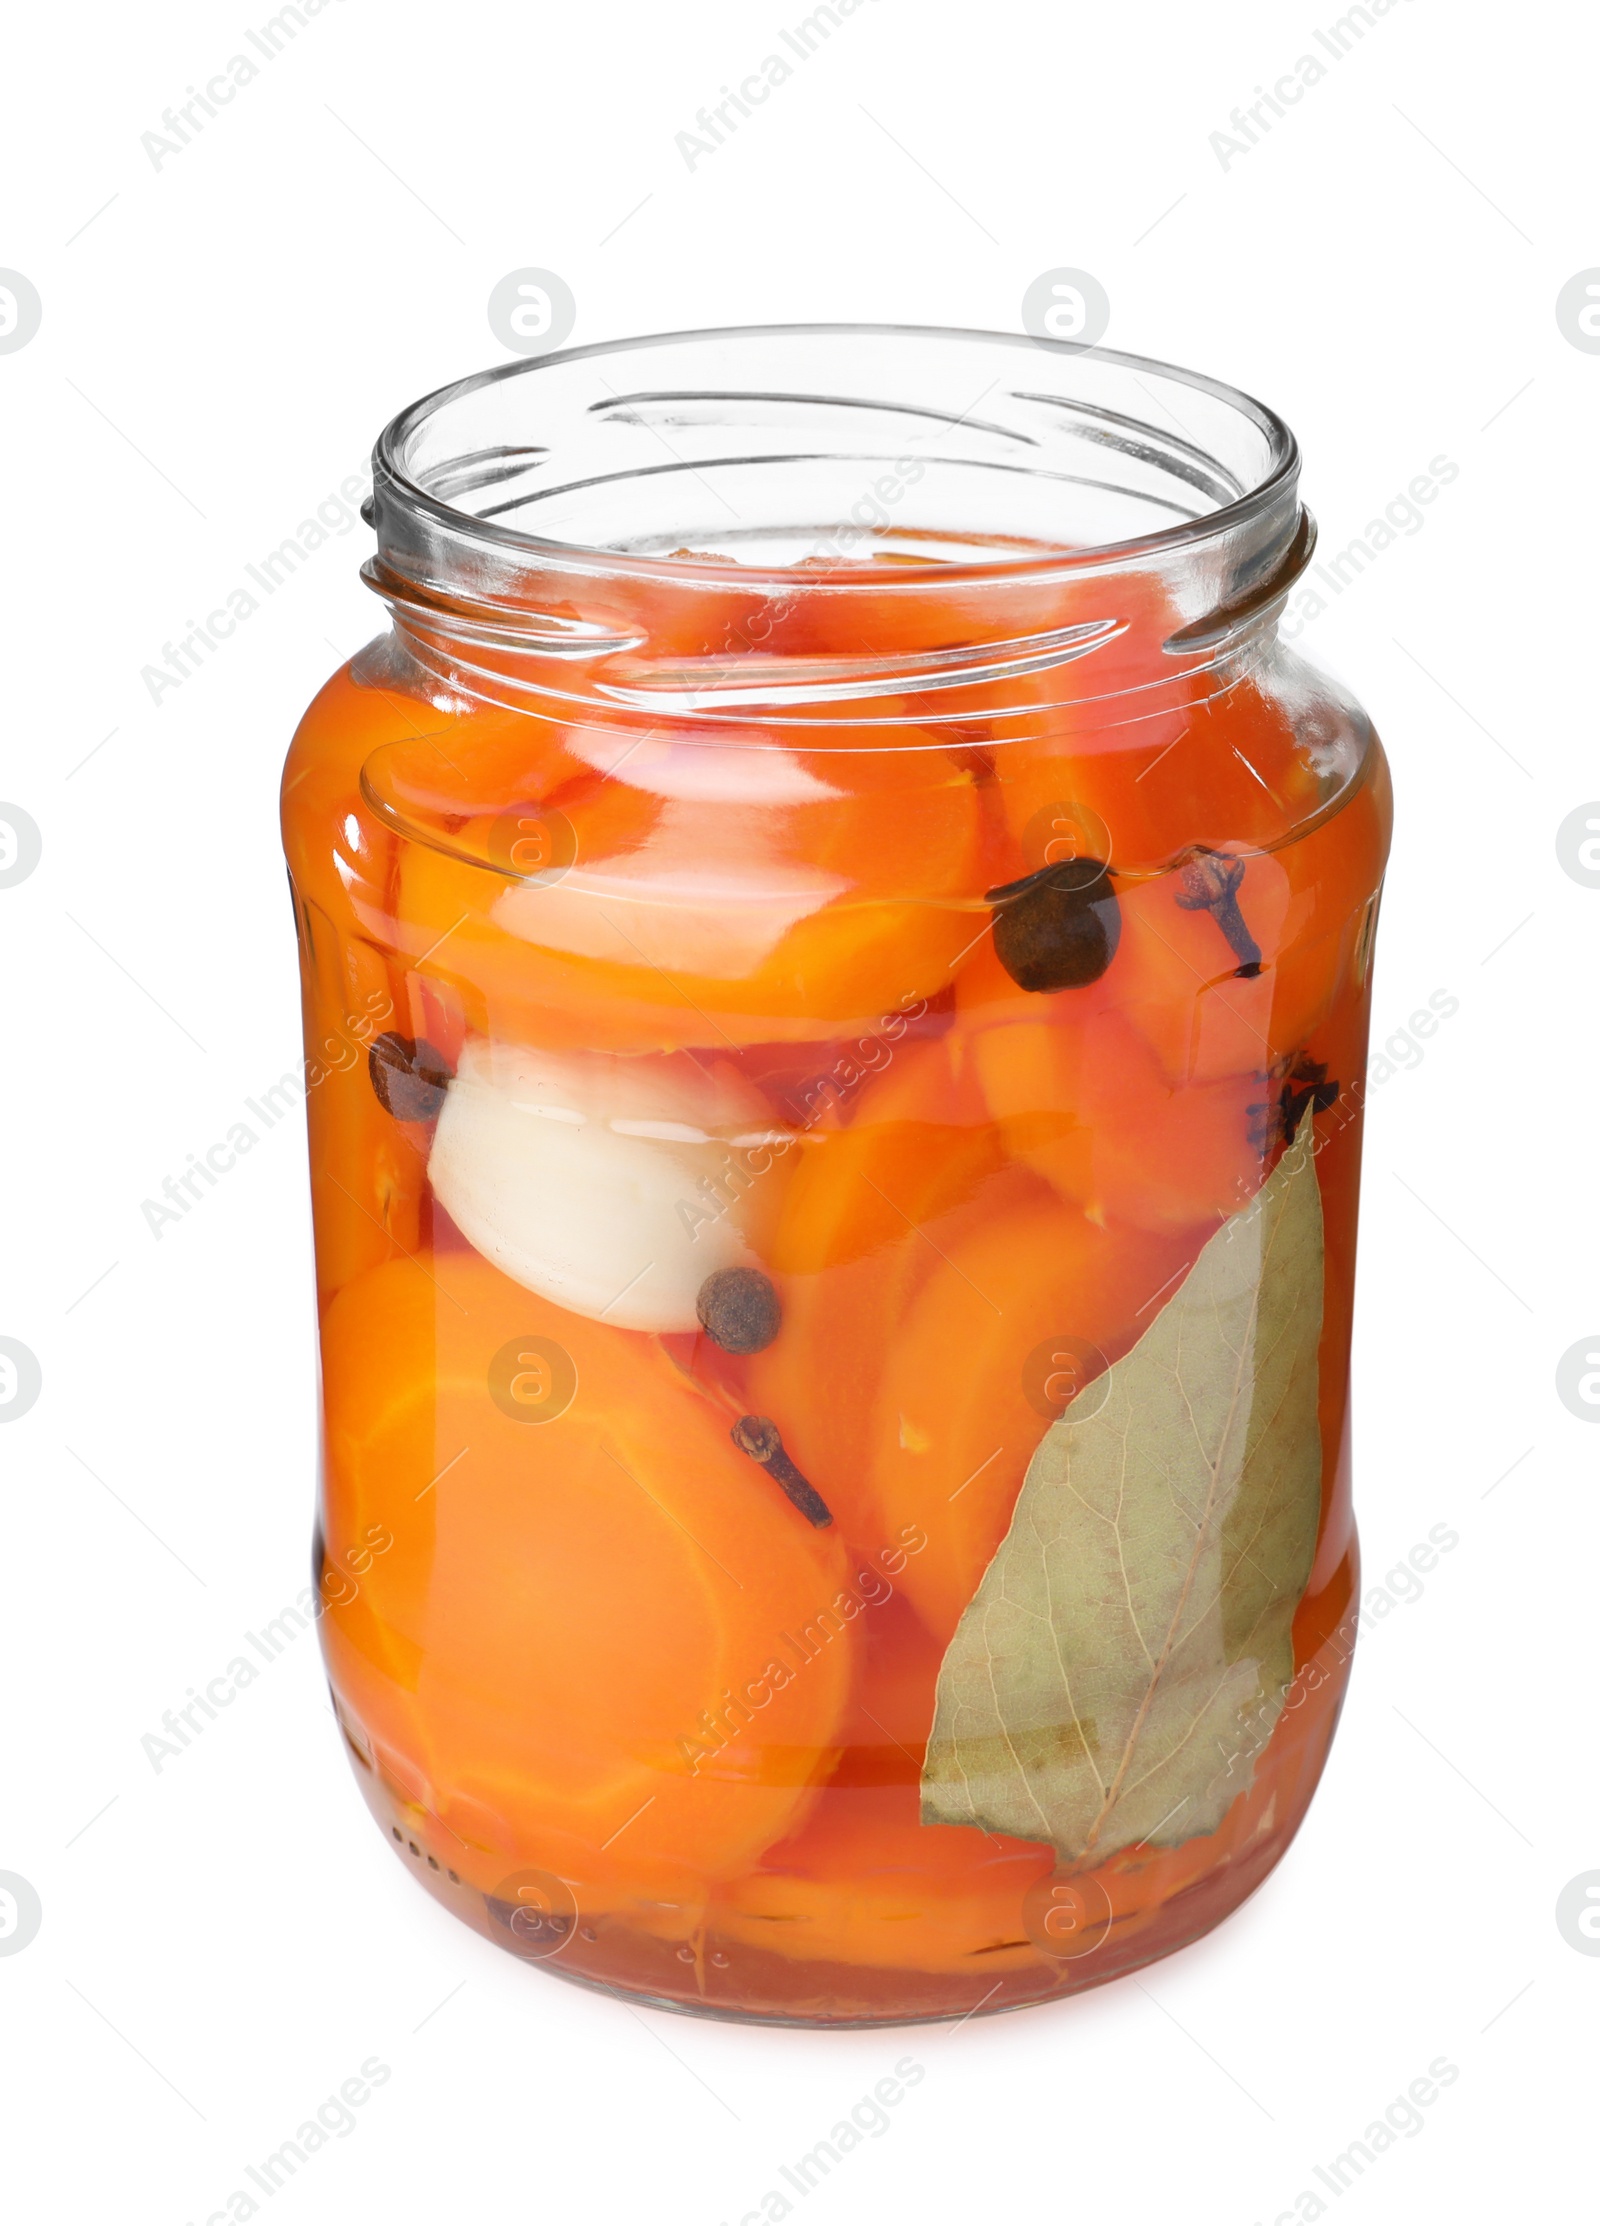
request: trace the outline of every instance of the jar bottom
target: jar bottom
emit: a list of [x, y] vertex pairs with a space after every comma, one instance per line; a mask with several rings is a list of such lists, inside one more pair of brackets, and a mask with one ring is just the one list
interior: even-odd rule
[[433, 1897], [501, 1950], [553, 1976], [633, 2005], [728, 2022], [803, 2028], [869, 2028], [957, 2022], [1066, 1999], [1136, 1972], [1196, 1942], [1240, 1908], [1275, 1868], [1298, 1830], [1325, 1758], [1327, 1737], [1303, 1760], [1297, 1798], [1283, 1822], [1136, 1922], [1113, 1930], [1091, 1952], [1073, 1957], [1048, 1957], [1024, 1941], [976, 1956], [971, 1971], [936, 1972], [792, 1957], [702, 1928], [691, 1945], [649, 1934], [618, 1920], [582, 1923], [555, 1942], [520, 1943], [483, 1895], [426, 1843], [426, 1829], [365, 1766], [356, 1773], [364, 1797], [394, 1850]]

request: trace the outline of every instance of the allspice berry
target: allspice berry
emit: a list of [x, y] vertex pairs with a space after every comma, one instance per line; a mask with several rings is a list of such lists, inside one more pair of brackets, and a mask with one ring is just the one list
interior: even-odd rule
[[377, 1038], [369, 1047], [368, 1070], [372, 1087], [384, 1109], [399, 1121], [426, 1122], [437, 1118], [453, 1075], [444, 1054], [425, 1039], [410, 1039], [392, 1031]]
[[696, 1312], [703, 1331], [722, 1349], [738, 1356], [762, 1351], [774, 1341], [781, 1325], [782, 1309], [776, 1288], [766, 1275], [754, 1268], [733, 1267], [716, 1271], [707, 1278], [697, 1294]]
[[1052, 864], [1021, 880], [989, 891], [986, 900], [995, 908], [994, 937], [996, 953], [1011, 978], [1027, 992], [1052, 992], [1090, 984], [1106, 972], [1116, 951], [1120, 935], [1120, 914], [1107, 865], [1093, 858], [1075, 858]]

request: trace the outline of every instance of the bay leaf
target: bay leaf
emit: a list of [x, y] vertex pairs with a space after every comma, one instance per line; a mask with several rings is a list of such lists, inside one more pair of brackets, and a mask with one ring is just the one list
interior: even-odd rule
[[1054, 1845], [1064, 1859], [1100, 1859], [1134, 1843], [1174, 1846], [1215, 1829], [1249, 1780], [1293, 1674], [1291, 1622], [1311, 1572], [1319, 1519], [1322, 1450], [1316, 1409], [1325, 1250], [1310, 1120], [1255, 1199], [1220, 1227], [1137, 1344], [1052, 1425], [1030, 1464], [1009, 1529], [952, 1638], [941, 1668], [922, 1784], [923, 1822], [972, 1825]]

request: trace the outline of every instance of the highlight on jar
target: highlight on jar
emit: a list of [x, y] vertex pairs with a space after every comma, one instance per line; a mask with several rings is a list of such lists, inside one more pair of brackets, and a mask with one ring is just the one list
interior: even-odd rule
[[1370, 972], [1392, 808], [1384, 754], [1364, 713], [1278, 639], [1278, 618], [1315, 541], [1287, 426], [1245, 394], [1160, 364], [1016, 335], [804, 326], [645, 339], [520, 361], [428, 396], [378, 442], [366, 577], [391, 625], [323, 687], [291, 745], [282, 795], [310, 1044], [353, 1029], [368, 1049], [308, 1093], [326, 1442], [316, 1545], [327, 1672], [357, 1781], [394, 1854], [467, 1925], [555, 1974], [689, 2012], [820, 2025], [953, 2018], [1040, 2002], [1112, 1979], [1196, 1939], [1260, 1885], [1303, 1822], [1348, 1675], [1356, 1598], [1346, 1399]]

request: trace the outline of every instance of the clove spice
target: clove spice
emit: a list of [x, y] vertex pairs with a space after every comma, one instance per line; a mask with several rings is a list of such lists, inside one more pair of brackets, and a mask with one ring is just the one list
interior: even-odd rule
[[779, 1431], [769, 1418], [747, 1414], [737, 1421], [730, 1434], [735, 1445], [749, 1457], [767, 1470], [793, 1504], [815, 1528], [829, 1527], [832, 1522], [831, 1512], [815, 1489], [796, 1467], [784, 1449]]
[[1340, 1084], [1329, 1080], [1327, 1062], [1315, 1061], [1302, 1054], [1295, 1061], [1279, 1093], [1278, 1108], [1279, 1122], [1285, 1145], [1292, 1144], [1301, 1121], [1309, 1109], [1313, 1113], [1325, 1111], [1336, 1102], [1340, 1094]]
[[1180, 869], [1176, 901], [1183, 910], [1210, 910], [1236, 958], [1240, 961], [1237, 971], [1240, 978], [1254, 978], [1261, 973], [1261, 951], [1245, 923], [1236, 895], [1245, 873], [1244, 859], [1213, 851], [1196, 851]]

